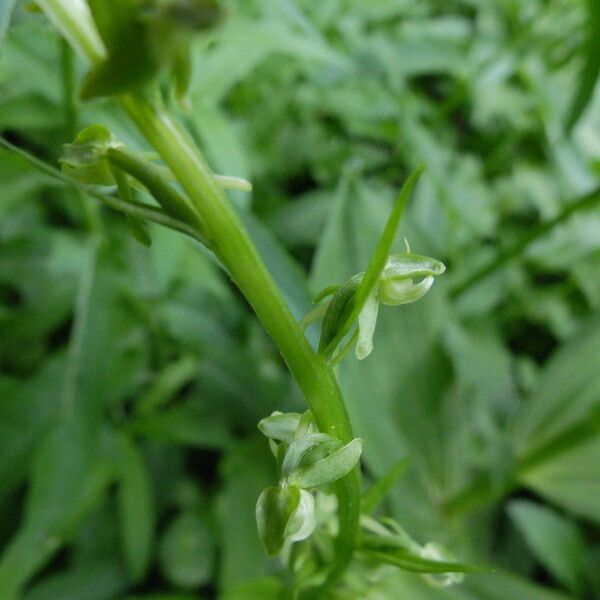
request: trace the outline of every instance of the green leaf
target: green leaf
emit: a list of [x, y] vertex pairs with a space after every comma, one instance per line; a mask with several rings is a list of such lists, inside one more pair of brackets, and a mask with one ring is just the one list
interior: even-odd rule
[[[324, 327], [319, 344], [319, 352], [330, 358], [344, 336], [348, 333], [355, 322], [376, 285], [385, 267], [390, 254], [398, 226], [414, 187], [423, 171], [422, 166], [409, 175], [402, 188], [371, 258], [369, 265], [358, 285], [352, 298], [347, 300], [342, 308], [337, 307], [330, 309], [339, 311], [340, 316], [336, 316], [336, 327]], [[326, 314], [324, 321], [329, 318]]]
[[593, 95], [600, 71], [600, 0], [586, 0], [587, 15], [586, 24], [586, 39], [582, 51], [584, 62], [581, 70], [579, 84], [574, 93], [567, 119], [567, 130], [571, 130], [577, 122], [588, 105]]
[[104, 494], [111, 480], [111, 473], [106, 463], [93, 459], [94, 447], [80, 419], [72, 418], [56, 426], [42, 441], [36, 454], [22, 528], [6, 548], [0, 561], [0, 587], [8, 600], [18, 596], [23, 586], [72, 536], [82, 519]]
[[590, 420], [591, 411], [600, 405], [600, 374], [596, 358], [600, 353], [600, 319], [594, 318], [582, 327], [580, 333], [572, 338], [569, 343], [558, 349], [548, 362], [536, 384], [534, 392], [524, 404], [519, 416], [515, 421], [515, 439], [519, 453], [523, 457], [531, 456], [552, 445], [552, 442], [587, 421], [591, 426], [597, 419]]
[[404, 570], [425, 574], [463, 573], [487, 571], [490, 568], [462, 563], [428, 559], [406, 549], [398, 548], [385, 551], [361, 550], [361, 555], [368, 559], [379, 563], [395, 565]]
[[169, 525], [161, 541], [160, 552], [161, 569], [165, 576], [173, 585], [186, 589], [192, 589], [204, 584], [212, 577], [214, 566], [214, 540], [212, 532], [206, 523], [206, 516], [195, 512], [181, 513]]
[[217, 498], [217, 509], [220, 556], [220, 566], [218, 576], [219, 588], [223, 593], [246, 581], [270, 574], [271, 564], [258, 537], [255, 512], [256, 500], [262, 491], [276, 476], [273, 458], [265, 444], [263, 436], [233, 446], [227, 453], [220, 465], [220, 475], [224, 483], [223, 487]]
[[222, 596], [222, 600], [280, 600], [283, 591], [281, 581], [275, 577], [269, 577], [247, 582], [233, 588], [227, 592]]
[[24, 600], [64, 600], [68, 598], [72, 600], [109, 600], [116, 597], [120, 597], [127, 589], [129, 585], [125, 572], [118, 562], [106, 561], [84, 564], [45, 578], [40, 581], [24, 596]]
[[600, 524], [600, 504], [597, 500], [600, 496], [600, 434], [584, 442], [575, 444], [559, 453], [538, 462], [524, 469], [519, 476], [519, 480], [528, 487], [549, 500], [562, 506], [574, 513], [588, 518]]
[[134, 0], [90, 0], [89, 5], [97, 27], [108, 51], [108, 59], [91, 68], [82, 85], [81, 94], [82, 99], [86, 100], [97, 97], [121, 94], [142, 87], [152, 79], [158, 70], [158, 65], [147, 39], [147, 33], [139, 13], [139, 4]]
[[16, 5], [16, 0], [5, 0], [0, 7], [0, 56], [2, 50], [3, 42], [9, 27], [12, 13]]
[[362, 451], [362, 439], [356, 438], [349, 443], [325, 457], [317, 461], [304, 466], [300, 466], [290, 472], [288, 479], [291, 484], [306, 489], [317, 487], [333, 483], [351, 471], [358, 462]]
[[126, 564], [132, 580], [136, 582], [141, 581], [145, 576], [150, 564], [155, 522], [154, 502], [148, 473], [143, 458], [131, 439], [122, 435], [119, 440], [117, 460], [120, 477], [117, 499], [121, 525], [121, 540]]
[[403, 458], [396, 463], [387, 473], [376, 481], [363, 496], [362, 505], [362, 512], [370, 515], [385, 498], [396, 483], [405, 473], [409, 463], [409, 458]]
[[130, 423], [131, 431], [156, 441], [166, 443], [202, 448], [225, 448], [230, 445], [231, 437], [225, 422], [216, 414], [209, 413], [197, 407], [194, 402], [186, 402], [172, 408], [144, 416], [137, 417]]
[[507, 510], [515, 525], [522, 534], [532, 553], [540, 563], [559, 581], [572, 591], [580, 595], [583, 591], [582, 582], [585, 569], [586, 553], [585, 542], [581, 531], [575, 522], [540, 504], [525, 500], [515, 500], [509, 503]]

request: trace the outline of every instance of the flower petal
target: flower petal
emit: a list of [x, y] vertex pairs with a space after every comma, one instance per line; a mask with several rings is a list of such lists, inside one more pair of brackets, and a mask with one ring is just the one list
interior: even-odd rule
[[373, 351], [373, 337], [378, 315], [379, 299], [376, 290], [371, 293], [358, 317], [358, 321], [359, 335], [355, 350], [356, 357], [361, 360], [367, 357]]

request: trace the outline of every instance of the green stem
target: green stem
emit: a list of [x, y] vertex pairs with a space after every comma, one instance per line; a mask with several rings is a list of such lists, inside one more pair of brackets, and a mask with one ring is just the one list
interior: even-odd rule
[[[122, 105], [149, 142], [160, 154], [190, 198], [206, 226], [215, 251], [277, 345], [286, 363], [303, 392], [320, 430], [348, 443], [353, 437], [349, 420], [334, 373], [324, 359], [313, 351], [271, 276], [267, 270], [235, 210], [226, 198], [208, 166], [187, 134], [168, 113], [153, 106], [139, 97], [128, 96], [121, 99]], [[339, 481], [335, 489], [338, 497], [340, 528], [337, 546], [337, 554], [330, 581], [334, 580], [342, 573], [352, 556], [356, 542], [360, 509], [360, 486], [359, 473], [357, 469]]]
[[570, 203], [555, 217], [534, 227], [526, 234], [505, 248], [500, 250], [496, 257], [482, 266], [456, 285], [452, 286], [449, 293], [451, 298], [455, 298], [459, 296], [514, 258], [521, 255], [526, 247], [534, 241], [542, 237], [556, 226], [565, 221], [576, 212], [591, 208], [600, 201], [600, 187], [590, 193]]
[[[198, 149], [182, 126], [164, 109], [155, 107], [143, 98], [131, 95], [121, 98], [121, 104], [150, 144], [156, 149], [184, 189], [205, 226], [215, 251], [277, 345], [285, 361], [300, 387], [321, 431], [330, 434], [347, 444], [352, 438], [352, 429], [336, 378], [330, 366], [313, 351], [270, 274], [267, 270], [242, 223]], [[335, 484], [338, 501], [339, 533], [336, 542], [336, 558], [325, 587], [329, 586], [342, 574], [352, 557], [357, 540], [360, 510], [360, 473], [358, 467]], [[90, 36], [91, 19], [80, 11], [75, 18], [65, 16], [71, 3], [67, 0], [42, 0], [41, 5], [67, 39], [77, 41], [78, 47], [93, 64], [103, 59]]]
[[75, 84], [75, 67], [74, 54], [72, 49], [66, 40], [61, 39], [61, 62], [63, 82], [63, 90], [65, 129], [67, 141], [70, 143], [74, 138], [77, 130], [77, 108]]
[[167, 214], [178, 220], [188, 224], [202, 233], [204, 229], [196, 211], [190, 206], [186, 198], [165, 180], [153, 165], [140, 159], [132, 153], [124, 149], [118, 148], [112, 148], [107, 151], [107, 158], [114, 166], [130, 175], [139, 181], [159, 203]]

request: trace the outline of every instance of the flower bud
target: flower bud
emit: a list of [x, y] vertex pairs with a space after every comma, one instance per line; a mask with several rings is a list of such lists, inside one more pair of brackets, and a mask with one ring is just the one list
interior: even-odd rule
[[312, 494], [296, 487], [285, 485], [267, 487], [259, 496], [256, 507], [256, 516], [258, 532], [268, 554], [273, 555], [278, 553], [286, 542], [299, 541], [308, 537], [314, 530], [316, 525], [315, 504]]

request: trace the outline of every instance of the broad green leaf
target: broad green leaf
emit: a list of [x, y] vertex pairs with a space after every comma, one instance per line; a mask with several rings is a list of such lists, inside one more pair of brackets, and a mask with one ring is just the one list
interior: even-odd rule
[[546, 460], [540, 460], [522, 471], [519, 476], [520, 481], [525, 485], [552, 502], [556, 503], [574, 513], [600, 523], [600, 504], [597, 500], [600, 496], [600, 435], [597, 435], [585, 441], [576, 443], [557, 454], [552, 455]]
[[255, 513], [256, 501], [262, 491], [275, 480], [275, 468], [273, 459], [262, 435], [255, 439], [234, 445], [227, 453], [220, 466], [220, 473], [225, 483], [217, 498], [217, 516], [221, 555], [218, 581], [220, 593], [227, 593], [236, 586], [246, 581], [270, 574], [270, 562], [258, 537]]
[[515, 525], [522, 534], [532, 553], [540, 563], [558, 580], [575, 593], [582, 593], [582, 578], [585, 570], [586, 550], [584, 539], [581, 531], [575, 522], [540, 504], [525, 500], [515, 500], [510, 502], [507, 510]]
[[106, 60], [92, 67], [82, 85], [81, 95], [83, 99], [90, 99], [95, 97], [119, 94], [144, 86], [154, 76], [158, 69], [158, 65], [146, 38], [147, 34], [143, 22], [138, 15], [139, 5], [133, 0], [90, 0], [89, 5], [96, 24], [108, 51], [108, 56]]
[[279, 580], [275, 577], [271, 577], [248, 582], [235, 587], [223, 595], [223, 600], [279, 600], [282, 590], [282, 586]]
[[126, 574], [120, 565], [116, 562], [103, 562], [81, 565], [45, 578], [39, 582], [24, 596], [24, 600], [64, 600], [68, 598], [72, 600], [109, 600], [124, 593], [128, 586]]
[[567, 432], [588, 420], [588, 417], [600, 403], [600, 373], [597, 367], [596, 357], [600, 352], [600, 321], [593, 317], [570, 342], [557, 350], [545, 367], [530, 398], [525, 403], [515, 424], [515, 436], [519, 454], [524, 457], [542, 449]]
[[193, 512], [181, 513], [171, 522], [163, 535], [160, 548], [160, 560], [162, 572], [172, 585], [186, 589], [193, 589], [209, 581], [213, 573], [214, 565], [214, 541], [213, 534], [207, 523], [206, 515]]
[[155, 511], [153, 495], [149, 476], [144, 459], [130, 438], [123, 436], [119, 439], [116, 458], [119, 475], [119, 479], [117, 499], [120, 519], [122, 548], [129, 573], [133, 581], [138, 582], [144, 578], [150, 565], [155, 523]]
[[0, 559], [0, 587], [8, 600], [19, 597], [24, 585], [60, 548], [71, 537], [83, 518], [105, 493], [111, 480], [111, 474], [107, 464], [94, 457], [94, 445], [80, 420], [73, 418], [58, 425], [43, 439], [35, 457], [23, 526], [4, 551]]

